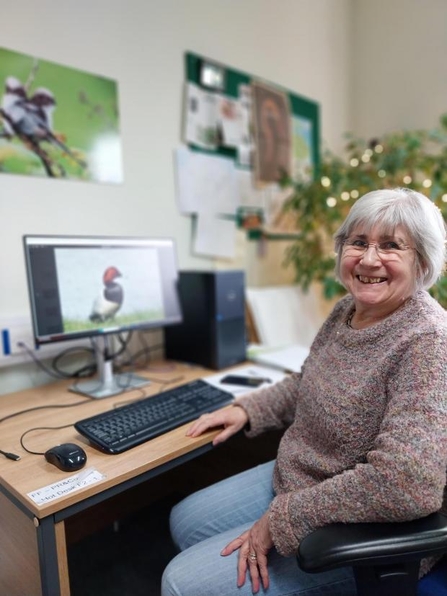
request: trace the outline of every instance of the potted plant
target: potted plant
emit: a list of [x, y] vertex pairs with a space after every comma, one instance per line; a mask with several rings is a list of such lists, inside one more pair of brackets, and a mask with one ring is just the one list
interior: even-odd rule
[[[297, 236], [286, 250], [285, 263], [294, 267], [296, 282], [306, 291], [314, 281], [321, 284], [325, 298], [331, 299], [345, 292], [344, 288], [336, 281], [334, 274], [335, 259], [332, 236], [347, 214], [354, 201], [367, 192], [381, 188], [408, 187], [423, 193], [437, 205], [445, 217], [447, 213], [447, 113], [440, 118], [439, 126], [431, 130], [400, 131], [389, 133], [380, 138], [367, 140], [348, 135], [344, 158], [325, 150], [317, 172], [311, 180], [283, 181], [292, 186], [293, 192], [283, 208], [289, 213], [293, 213], [296, 222]], [[443, 305], [447, 308], [447, 277], [443, 276], [429, 292]]]

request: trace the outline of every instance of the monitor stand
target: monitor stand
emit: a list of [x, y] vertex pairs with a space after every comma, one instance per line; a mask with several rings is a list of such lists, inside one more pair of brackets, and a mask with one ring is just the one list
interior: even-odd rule
[[98, 377], [94, 379], [78, 382], [69, 387], [70, 391], [90, 397], [94, 399], [100, 399], [110, 397], [128, 391], [146, 386], [150, 384], [150, 380], [132, 373], [113, 373], [113, 359], [107, 358], [104, 342], [99, 342], [104, 338], [94, 338], [93, 341], [98, 373]]

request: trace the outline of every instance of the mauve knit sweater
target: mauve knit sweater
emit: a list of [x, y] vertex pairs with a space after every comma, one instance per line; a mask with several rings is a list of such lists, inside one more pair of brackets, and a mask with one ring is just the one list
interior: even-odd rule
[[276, 495], [269, 509], [270, 528], [275, 546], [283, 556], [293, 555], [303, 537], [318, 527], [334, 522], [362, 522], [408, 520], [424, 516], [442, 508], [446, 477], [447, 451], [447, 313], [426, 291], [420, 291], [385, 320], [362, 330], [355, 330], [345, 324], [354, 307], [352, 296], [346, 296], [337, 304], [315, 339], [301, 372], [290, 376], [273, 387], [256, 392], [237, 400], [249, 415], [249, 437], [270, 429], [287, 428], [279, 446], [273, 480]]

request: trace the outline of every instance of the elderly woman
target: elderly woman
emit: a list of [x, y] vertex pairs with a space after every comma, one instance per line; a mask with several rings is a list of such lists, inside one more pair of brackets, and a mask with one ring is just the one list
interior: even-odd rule
[[174, 508], [171, 515], [171, 532], [181, 552], [169, 565], [163, 577], [162, 596], [227, 596], [265, 592], [271, 596], [294, 594], [340, 596], [355, 595], [353, 572], [348, 568], [312, 575], [299, 571], [294, 555], [302, 538], [318, 527], [335, 522], [383, 522], [416, 519], [442, 508], [446, 476], [447, 454], [447, 313], [426, 291], [441, 274], [445, 261], [445, 226], [439, 210], [427, 197], [407, 189], [371, 191], [357, 201], [335, 236], [337, 276], [349, 294], [340, 300], [316, 337], [300, 373], [292, 375], [276, 385], [241, 398], [235, 406], [201, 417], [187, 432], [193, 438], [213, 427], [224, 427], [213, 443], [218, 444], [243, 428], [249, 437], [270, 429], [285, 429], [275, 461], [228, 479], [188, 497]]

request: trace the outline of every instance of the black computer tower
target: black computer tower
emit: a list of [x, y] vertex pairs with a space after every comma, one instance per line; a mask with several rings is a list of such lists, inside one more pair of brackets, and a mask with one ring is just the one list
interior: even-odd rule
[[183, 323], [165, 328], [165, 354], [167, 358], [197, 364], [217, 370], [242, 362], [246, 359], [245, 304], [244, 281], [244, 271], [231, 271], [182, 271], [179, 276], [179, 294], [183, 317]]

